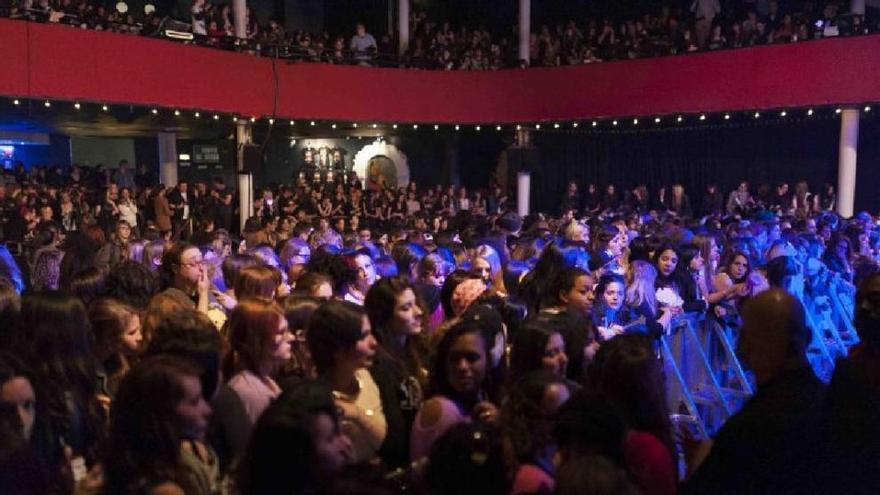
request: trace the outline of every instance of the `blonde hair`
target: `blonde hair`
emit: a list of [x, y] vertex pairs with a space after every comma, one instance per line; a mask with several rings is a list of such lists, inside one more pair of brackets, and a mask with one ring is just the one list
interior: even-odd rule
[[641, 260], [635, 260], [630, 264], [627, 274], [626, 303], [631, 306], [636, 307], [646, 303], [652, 312], [656, 314], [656, 308], [655, 289], [654, 285], [657, 274], [657, 270], [651, 263]]

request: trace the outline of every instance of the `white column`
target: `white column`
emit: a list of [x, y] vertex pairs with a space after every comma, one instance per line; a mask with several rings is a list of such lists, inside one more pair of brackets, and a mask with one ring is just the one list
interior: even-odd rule
[[235, 29], [235, 36], [240, 39], [243, 39], [247, 37], [247, 4], [246, 0], [233, 0], [232, 4], [233, 14], [233, 21]]
[[245, 171], [244, 154], [245, 146], [251, 142], [251, 131], [249, 123], [244, 119], [239, 119], [236, 123], [236, 151], [237, 187], [239, 197], [240, 229], [243, 230], [246, 220], [253, 215], [253, 184], [252, 171]]
[[864, 16], [866, 8], [866, 0], [850, 0], [850, 13], [853, 15], [857, 15]]
[[176, 133], [161, 132], [157, 133], [159, 166], [159, 182], [167, 187], [172, 187], [177, 185], [178, 181], [178, 157], [176, 145]]
[[405, 54], [408, 49], [410, 34], [410, 27], [409, 23], [410, 19], [410, 0], [398, 0], [398, 36], [399, 42], [398, 51], [399, 55]]
[[529, 214], [530, 202], [530, 172], [520, 171], [517, 177], [517, 213], [523, 218]]
[[837, 213], [846, 218], [853, 217], [856, 182], [858, 137], [859, 131], [859, 110], [855, 108], [842, 109], [841, 120], [839, 150], [837, 203]]
[[530, 0], [519, 0], [519, 48], [518, 53], [520, 61], [521, 60], [529, 61], [530, 17]]

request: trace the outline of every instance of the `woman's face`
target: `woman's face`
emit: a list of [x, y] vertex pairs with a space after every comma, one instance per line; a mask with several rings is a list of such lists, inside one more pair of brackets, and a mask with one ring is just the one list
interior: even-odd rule
[[284, 363], [290, 360], [292, 356], [292, 343], [294, 339], [293, 333], [289, 329], [288, 323], [286, 318], [282, 317], [279, 320], [278, 326], [273, 336], [272, 346], [269, 350], [269, 360], [276, 364]]
[[132, 355], [139, 352], [143, 338], [141, 330], [141, 326], [140, 317], [135, 313], [130, 318], [122, 337], [122, 351], [126, 354]]
[[179, 402], [176, 408], [176, 412], [178, 417], [180, 430], [184, 438], [195, 440], [204, 440], [205, 434], [208, 424], [208, 420], [212, 412], [211, 408], [205, 400], [202, 394], [201, 382], [197, 376], [188, 375], [180, 378], [180, 384], [184, 391], [183, 399]]
[[378, 345], [376, 340], [372, 333], [369, 321], [365, 314], [362, 319], [361, 335], [359, 339], [351, 350], [350, 354], [356, 368], [368, 368], [372, 366]]
[[472, 332], [460, 336], [453, 343], [446, 357], [447, 378], [452, 389], [459, 393], [472, 393], [478, 391], [485, 377], [488, 366], [484, 341], [478, 333]]
[[408, 288], [396, 296], [396, 302], [394, 310], [394, 327], [398, 334], [410, 336], [419, 334], [422, 329], [422, 320], [423, 312], [417, 303], [415, 295], [412, 289]]
[[24, 439], [29, 440], [32, 434], [34, 426], [36, 414], [36, 398], [34, 389], [29, 379], [21, 376], [16, 376], [0, 385], [0, 401], [14, 406], [22, 424]]
[[736, 255], [733, 260], [730, 267], [730, 275], [734, 280], [738, 280], [744, 278], [748, 272], [749, 266], [748, 260], [744, 256], [740, 255]]
[[618, 310], [623, 306], [624, 298], [624, 286], [619, 282], [612, 282], [606, 285], [603, 295], [605, 305], [614, 310]]
[[562, 295], [562, 299], [567, 305], [568, 309], [578, 314], [586, 314], [590, 312], [592, 308], [593, 299], [592, 290], [592, 280], [590, 276], [586, 275], [582, 275], [577, 277], [571, 289]]
[[544, 352], [541, 360], [543, 369], [553, 373], [563, 379], [566, 375], [568, 360], [565, 350], [565, 344], [562, 336], [558, 333], [553, 333], [548, 340], [545, 346]]
[[358, 272], [358, 280], [357, 282], [359, 290], [365, 293], [376, 281], [376, 274], [375, 267], [371, 258], [365, 255], [357, 255], [355, 258], [355, 262]]
[[347, 465], [351, 463], [352, 445], [348, 437], [340, 431], [337, 423], [328, 414], [319, 414], [313, 419], [312, 428], [312, 435], [316, 455], [314, 460], [316, 471], [323, 475], [332, 475], [339, 472]]
[[491, 282], [491, 266], [488, 261], [482, 258], [476, 258], [473, 263], [473, 270], [476, 275], [478, 275], [488, 286]]
[[658, 259], [657, 266], [659, 272], [665, 276], [670, 276], [676, 269], [678, 262], [678, 256], [673, 250], [669, 249], [663, 251]]
[[608, 246], [608, 250], [615, 256], [619, 256], [623, 251], [626, 245], [626, 238], [625, 234], [618, 234], [609, 242]]
[[695, 272], [699, 271], [703, 269], [705, 265], [705, 261], [702, 256], [698, 251], [689, 264], [689, 269]]
[[130, 239], [131, 235], [131, 227], [128, 225], [123, 223], [118, 225], [116, 231], [117, 235], [121, 240], [126, 241]]

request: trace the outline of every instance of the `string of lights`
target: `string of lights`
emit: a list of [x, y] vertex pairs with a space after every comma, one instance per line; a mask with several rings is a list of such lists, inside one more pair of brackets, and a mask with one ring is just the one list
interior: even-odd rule
[[481, 132], [485, 130], [504, 132], [527, 130], [535, 132], [571, 132], [577, 130], [581, 132], [636, 130], [656, 128], [697, 127], [714, 126], [747, 120], [768, 121], [804, 120], [839, 116], [844, 108], [858, 108], [866, 116], [872, 113], [872, 103], [840, 105], [830, 105], [802, 108], [774, 109], [755, 109], [746, 111], [704, 112], [649, 116], [625, 116], [579, 120], [533, 122], [529, 123], [453, 123], [414, 123], [364, 122], [284, 119], [270, 116], [242, 115], [231, 113], [149, 107], [110, 103], [44, 99], [8, 98], [11, 108], [32, 111], [36, 106], [63, 112], [65, 104], [76, 113], [99, 112], [111, 114], [118, 111], [147, 114], [157, 118], [170, 117], [210, 122], [230, 122], [237, 123], [242, 120], [254, 125], [280, 126], [285, 125], [293, 129], [302, 126], [317, 130], [327, 129], [342, 131], [363, 129], [381, 131], [466, 131]]

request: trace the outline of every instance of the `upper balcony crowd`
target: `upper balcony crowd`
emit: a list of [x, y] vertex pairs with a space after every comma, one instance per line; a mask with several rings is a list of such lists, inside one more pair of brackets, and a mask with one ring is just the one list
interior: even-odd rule
[[123, 1], [111, 9], [94, 0], [0, 0], [0, 16], [31, 21], [64, 24], [80, 28], [146, 36], [165, 36], [168, 30], [183, 34], [186, 42], [255, 54], [309, 62], [439, 70], [489, 70], [534, 66], [549, 67], [592, 63], [812, 40], [830, 37], [862, 35], [877, 32], [879, 16], [869, 6], [866, 13], [850, 11], [849, 2], [800, 0], [695, 0], [674, 5], [669, 1], [635, 17], [622, 17], [609, 11], [590, 17], [534, 26], [529, 41], [529, 61], [519, 57], [515, 25], [507, 29], [493, 29], [480, 25], [455, 25], [417, 11], [410, 18], [410, 42], [407, 50], [399, 56], [397, 33], [370, 35], [369, 26], [359, 25], [350, 33], [287, 31], [280, 20], [272, 19], [263, 26], [248, 9], [246, 40], [237, 40], [231, 3], [194, 0], [190, 6], [163, 13], [148, 3], [143, 12], [133, 12]]

